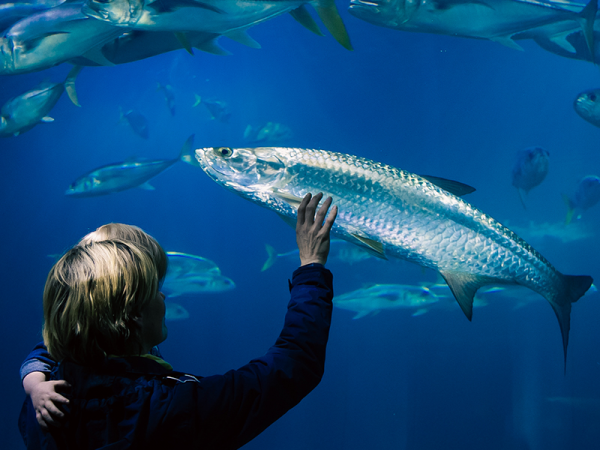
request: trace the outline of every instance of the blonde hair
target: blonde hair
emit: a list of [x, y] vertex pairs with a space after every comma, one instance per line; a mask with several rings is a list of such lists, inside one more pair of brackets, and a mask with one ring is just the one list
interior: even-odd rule
[[[85, 237], [81, 242], [66, 253], [52, 268], [47, 278], [43, 299], [44, 319], [43, 338], [50, 354], [58, 361], [66, 358], [83, 365], [100, 364], [108, 354], [120, 354], [133, 343], [141, 347], [136, 320], [147, 302], [157, 293], [159, 285], [166, 273], [167, 257], [161, 246], [150, 236], [137, 227], [119, 224], [109, 224]], [[133, 232], [134, 240], [114, 239], [104, 240], [103, 232], [116, 230]], [[114, 227], [108, 231], [105, 227]]]

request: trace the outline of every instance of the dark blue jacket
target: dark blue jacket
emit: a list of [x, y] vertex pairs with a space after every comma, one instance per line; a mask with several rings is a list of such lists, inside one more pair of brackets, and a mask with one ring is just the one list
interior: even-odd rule
[[109, 358], [100, 369], [91, 369], [66, 361], [60, 363], [50, 378], [67, 380], [72, 386], [66, 420], [60, 428], [53, 428], [50, 434], [42, 432], [37, 423], [30, 399], [26, 399], [19, 421], [19, 425], [27, 448], [94, 449], [110, 445], [111, 450], [133, 448], [237, 449], [254, 438], [307, 395], [320, 381], [324, 371], [325, 353], [331, 319], [333, 291], [331, 273], [319, 264], [296, 269], [290, 286], [291, 296], [283, 329], [274, 346], [263, 356], [238, 369], [220, 375], [201, 377], [171, 371], [154, 361], [143, 357]]

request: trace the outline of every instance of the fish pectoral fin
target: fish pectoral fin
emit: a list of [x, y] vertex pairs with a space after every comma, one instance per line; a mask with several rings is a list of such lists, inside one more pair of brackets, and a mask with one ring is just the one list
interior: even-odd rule
[[351, 233], [351, 237], [352, 236], [362, 243], [361, 248], [365, 248], [365, 250], [377, 257], [382, 259], [387, 260], [387, 258], [384, 253], [383, 244], [380, 242], [361, 236], [357, 234]]
[[304, 5], [303, 5], [291, 11], [290, 10], [290, 15], [299, 23], [310, 31], [320, 36], [324, 35], [321, 31], [316, 23], [312, 17], [308, 12]]
[[470, 193], [474, 192], [476, 189], [466, 184], [459, 182], [439, 177], [432, 176], [428, 175], [419, 175], [423, 178], [435, 185], [459, 197]]
[[491, 278], [473, 274], [458, 272], [440, 272], [442, 276], [446, 281], [459, 305], [466, 316], [470, 321], [472, 320], [473, 308], [473, 302], [476, 291], [482, 286], [488, 284], [493, 284], [495, 280]]
[[288, 204], [296, 209], [298, 209], [299, 206], [303, 199], [303, 198], [284, 192], [274, 189], [273, 188], [273, 192], [276, 197]]
[[50, 123], [48, 122], [53, 122], [54, 120], [55, 119], [49, 116], [45, 116], [40, 119], [41, 122]]
[[102, 46], [96, 46], [80, 56], [82, 56], [102, 66], [115, 66], [115, 63], [106, 58], [102, 51]]
[[499, 43], [505, 46], [516, 50], [523, 51], [525, 50], [510, 37], [504, 36], [497, 36], [495, 37], [490, 38], [491, 41]]
[[155, 188], [148, 182], [146, 182], [138, 186], [140, 188], [146, 190], [155, 190]]

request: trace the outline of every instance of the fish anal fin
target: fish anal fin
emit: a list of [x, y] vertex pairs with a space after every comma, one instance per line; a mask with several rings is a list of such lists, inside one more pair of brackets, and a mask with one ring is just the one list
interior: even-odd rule
[[422, 308], [417, 310], [412, 314], [411, 315], [412, 317], [416, 317], [427, 313], [428, 311], [428, 309], [424, 308]]
[[175, 32], [174, 34], [177, 39], [182, 46], [190, 55], [194, 56], [193, 50], [188, 38], [185, 32]]
[[294, 229], [296, 228], [296, 219], [291, 217], [289, 217], [279, 213], [277, 213], [278, 215], [283, 221]]
[[76, 65], [70, 70], [64, 83], [65, 90], [69, 98], [75, 106], [81, 107], [78, 101], [77, 93], [75, 87], [75, 81], [83, 66]]
[[140, 188], [146, 190], [155, 190], [155, 188], [148, 182], [146, 182], [138, 186]]
[[387, 260], [387, 258], [384, 253], [383, 244], [380, 242], [361, 236], [357, 234], [351, 233], [352, 236], [362, 243], [361, 247], [367, 246], [366, 250], [370, 253], [377, 257], [382, 259]]
[[352, 319], [354, 320], [359, 319], [368, 315], [373, 311], [370, 310], [362, 310], [364, 311], [359, 311]]
[[483, 285], [497, 283], [498, 281], [491, 278], [479, 275], [461, 272], [449, 272], [440, 272], [442, 276], [446, 281], [459, 305], [467, 318], [471, 321], [473, 312], [473, 302], [476, 291]]
[[236, 30], [230, 31], [224, 34], [227, 37], [243, 45], [247, 46], [251, 48], [260, 49], [261, 45], [258, 42], [248, 35], [245, 29], [240, 29]]
[[335, 4], [334, 0], [322, 0], [315, 7], [316, 10], [323, 23], [336, 40], [345, 48], [348, 50], [353, 50], [347, 31]]
[[310, 31], [320, 36], [323, 36], [323, 34], [314, 20], [303, 5], [291, 11], [290, 10], [290, 15], [299, 23]]
[[463, 183], [439, 177], [432, 176], [428, 175], [419, 175], [428, 181], [433, 184], [459, 197], [473, 192], [477, 189]]
[[106, 57], [102, 51], [103, 46], [99, 45], [101, 46], [96, 46], [86, 52], [82, 56], [102, 66], [115, 66], [115, 63], [111, 61]]
[[512, 38], [504, 36], [498, 36], [490, 38], [491, 41], [496, 42], [510, 48], [521, 51], [525, 50], [512, 39]]
[[217, 41], [220, 36], [215, 37], [215, 38], [203, 41], [197, 40], [199, 41], [195, 43], [192, 36], [192, 47], [196, 48], [204, 52], [217, 55], [224, 56], [228, 56], [232, 54], [230, 52], [219, 45]]

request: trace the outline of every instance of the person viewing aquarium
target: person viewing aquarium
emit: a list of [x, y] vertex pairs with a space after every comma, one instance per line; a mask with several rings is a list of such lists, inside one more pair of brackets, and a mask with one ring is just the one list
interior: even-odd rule
[[156, 346], [166, 339], [164, 294], [159, 289], [167, 270], [167, 257], [161, 246], [138, 227], [111, 223], [90, 234], [62, 256], [49, 273], [43, 295], [44, 324], [43, 345], [39, 344], [22, 365], [21, 374], [27, 395], [19, 419], [19, 427], [27, 448], [61, 449], [124, 448], [177, 448], [236, 449], [246, 444], [298, 403], [320, 382], [324, 371], [325, 353], [331, 319], [333, 291], [331, 272], [324, 267], [329, 253], [330, 233], [338, 211], [328, 198], [317, 211], [322, 195], [306, 194], [298, 209], [296, 234], [301, 266], [294, 272], [290, 287], [291, 297], [280, 336], [266, 354], [222, 375], [203, 377], [176, 371], [159, 356]]

